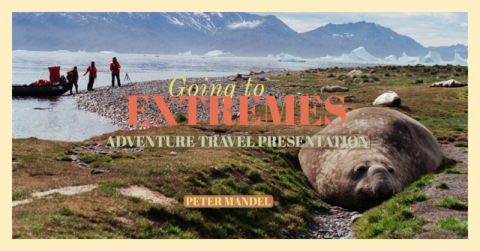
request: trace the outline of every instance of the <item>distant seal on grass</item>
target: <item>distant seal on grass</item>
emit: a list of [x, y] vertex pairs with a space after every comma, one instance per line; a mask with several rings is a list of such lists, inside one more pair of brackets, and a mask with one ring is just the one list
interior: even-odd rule
[[401, 104], [401, 100], [400, 96], [396, 93], [392, 91], [388, 91], [378, 97], [377, 97], [373, 103], [373, 105], [385, 105], [391, 107], [399, 107]]
[[[363, 211], [372, 207], [400, 192], [407, 186], [424, 175], [435, 171], [442, 163], [443, 155], [439, 143], [429, 130], [417, 121], [393, 109], [377, 108], [362, 108], [347, 113], [345, 122], [341, 125], [329, 125], [314, 137], [325, 135], [367, 135], [370, 141], [369, 148], [358, 149], [340, 148], [304, 148], [310, 146], [308, 141], [299, 153], [299, 162], [310, 183], [326, 202], [353, 210]], [[342, 119], [338, 118], [331, 123], [339, 124]]]
[[354, 79], [358, 77], [364, 73], [360, 70], [353, 70], [349, 72], [348, 72], [347, 76], [351, 79]]
[[468, 84], [463, 84], [460, 82], [453, 79], [450, 79], [450, 80], [438, 82], [431, 85], [430, 88], [433, 87], [459, 87], [468, 86]]
[[321, 93], [325, 93], [338, 92], [345, 92], [349, 91], [349, 88], [345, 87], [335, 86], [330, 86], [326, 85], [328, 86], [323, 86], [321, 89]]

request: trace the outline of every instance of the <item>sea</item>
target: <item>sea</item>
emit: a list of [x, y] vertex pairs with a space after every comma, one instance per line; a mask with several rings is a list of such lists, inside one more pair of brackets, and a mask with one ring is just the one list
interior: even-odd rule
[[[365, 66], [361, 63], [329, 62], [306, 59], [306, 62], [279, 62], [274, 58], [246, 57], [213, 57], [145, 54], [97, 53], [87, 53], [60, 51], [48, 52], [19, 50], [12, 52], [12, 85], [18, 85], [29, 84], [41, 79], [49, 79], [48, 66], [60, 66], [62, 76], [77, 65], [79, 72], [79, 90], [87, 90], [88, 75], [83, 75], [90, 64], [94, 60], [98, 70], [96, 83], [93, 88], [111, 85], [111, 77], [109, 67], [111, 60], [115, 55], [121, 65], [121, 79], [123, 84], [127, 73], [131, 82], [172, 79], [176, 77], [216, 77], [240, 74], [246, 74], [251, 71], [292, 70], [302, 70], [314, 68]], [[61, 96], [51, 97], [12, 97], [12, 138], [22, 138], [35, 137], [40, 139], [70, 141], [83, 141], [95, 136], [111, 132], [120, 129], [109, 122], [109, 120], [94, 113], [83, 111], [76, 108], [74, 99], [67, 93]]]

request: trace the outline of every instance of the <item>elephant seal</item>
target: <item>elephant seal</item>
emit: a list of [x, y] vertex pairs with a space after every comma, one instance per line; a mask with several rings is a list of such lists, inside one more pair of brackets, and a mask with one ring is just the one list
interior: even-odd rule
[[401, 104], [401, 100], [400, 96], [396, 93], [392, 91], [387, 91], [387, 92], [383, 94], [376, 98], [374, 102], [371, 104], [376, 105], [385, 105], [391, 107], [399, 107]]
[[345, 92], [349, 91], [349, 88], [345, 87], [335, 86], [330, 86], [326, 85], [328, 86], [323, 86], [321, 89], [321, 93], [325, 93], [338, 92]]
[[[377, 205], [396, 194], [423, 175], [433, 172], [442, 164], [443, 156], [439, 143], [429, 130], [417, 121], [395, 110], [386, 108], [362, 108], [347, 113], [345, 122], [340, 125], [329, 125], [319, 133], [314, 136], [314, 141], [318, 136], [333, 135], [365, 135], [369, 137], [369, 148], [305, 148], [311, 145], [307, 142], [299, 153], [299, 160], [301, 167], [309, 181], [315, 189], [327, 203], [355, 210], [363, 211]], [[331, 123], [338, 124], [342, 121], [338, 118]]]
[[468, 84], [463, 84], [460, 82], [453, 79], [450, 79], [450, 80], [438, 82], [431, 85], [430, 88], [433, 87], [459, 87], [468, 86]]

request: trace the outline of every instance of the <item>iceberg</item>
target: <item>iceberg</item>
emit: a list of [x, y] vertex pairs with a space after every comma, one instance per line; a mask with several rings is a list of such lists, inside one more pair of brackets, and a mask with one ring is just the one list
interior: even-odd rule
[[204, 54], [204, 56], [213, 57], [236, 57], [235, 55], [230, 52], [225, 52], [225, 53], [219, 50], [216, 50], [212, 51], [207, 52], [209, 53]]
[[[450, 63], [456, 65], [461, 65], [468, 66], [468, 60], [463, 58], [457, 53], [455, 53], [455, 61], [451, 62], [446, 62], [442, 60], [440, 52], [429, 51], [426, 56], [415, 57], [409, 56], [404, 52], [403, 52], [401, 57], [398, 58], [394, 55], [390, 55], [382, 59], [375, 57], [367, 52], [364, 47], [359, 47], [348, 54], [344, 53], [339, 57], [332, 56], [328, 55], [323, 57], [317, 58], [315, 59], [329, 61], [352, 62], [382, 62], [386, 63], [407, 64], [443, 64]], [[283, 57], [293, 57], [287, 54]], [[276, 58], [279, 58], [278, 54]]]
[[99, 53], [108, 54], [112, 54], [117, 52], [114, 51], [100, 51]]
[[459, 65], [468, 66], [468, 59], [463, 59], [459, 54], [455, 52], [455, 58], [453, 64], [454, 65]]
[[390, 55], [386, 57], [381, 61], [388, 62], [396, 62], [397, 60], [396, 56], [394, 55]]
[[307, 62], [304, 60], [300, 57], [295, 57], [289, 54], [283, 53], [283, 52], [275, 57], [280, 60], [277, 61], [282, 62]]
[[70, 51], [66, 50], [56, 50], [58, 51], [54, 51], [57, 52], [70, 53]]
[[188, 51], [183, 53], [179, 52], [181, 53], [178, 53], [178, 55], [183, 56], [192, 56], [191, 50]]
[[320, 57], [320, 60], [336, 61], [351, 62], [375, 61], [381, 61], [381, 59], [375, 57], [366, 51], [364, 47], [359, 47], [359, 48], [352, 50], [349, 54], [343, 53], [340, 57], [336, 57], [328, 55], [329, 56], [324, 57]]
[[[364, 47], [360, 47], [356, 49], [355, 49], [349, 54], [348, 55], [349, 58], [353, 59], [353, 61], [381, 61], [380, 59], [373, 56], [366, 51]], [[343, 54], [342, 56], [342, 62], [343, 60]]]
[[416, 63], [419, 58], [417, 57], [412, 57], [408, 56], [404, 51], [401, 58], [400, 56], [398, 59], [399, 62], [408, 63]]
[[414, 63], [421, 64], [437, 64], [442, 62], [442, 60], [440, 54], [437, 52], [429, 51], [428, 55], [423, 57], [419, 57], [418, 60]]
[[338, 60], [338, 58], [333, 56], [328, 55], [324, 57], [317, 58], [315, 59], [330, 61], [334, 60]]
[[355, 59], [351, 57], [349, 57], [351, 56], [345, 53], [343, 53], [339, 59], [339, 60], [349, 62], [358, 61], [360, 61]]
[[275, 57], [271, 54], [270, 54], [266, 57], [269, 58], [273, 58]]
[[78, 53], [86, 53], [86, 51], [84, 50], [78, 50], [77, 54]]

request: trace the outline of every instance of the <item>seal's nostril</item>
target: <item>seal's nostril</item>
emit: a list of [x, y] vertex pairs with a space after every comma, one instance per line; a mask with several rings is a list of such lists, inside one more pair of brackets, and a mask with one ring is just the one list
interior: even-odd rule
[[375, 190], [375, 193], [381, 197], [389, 197], [393, 196], [393, 190], [392, 186], [386, 184], [382, 184], [382, 185], [377, 186]]

